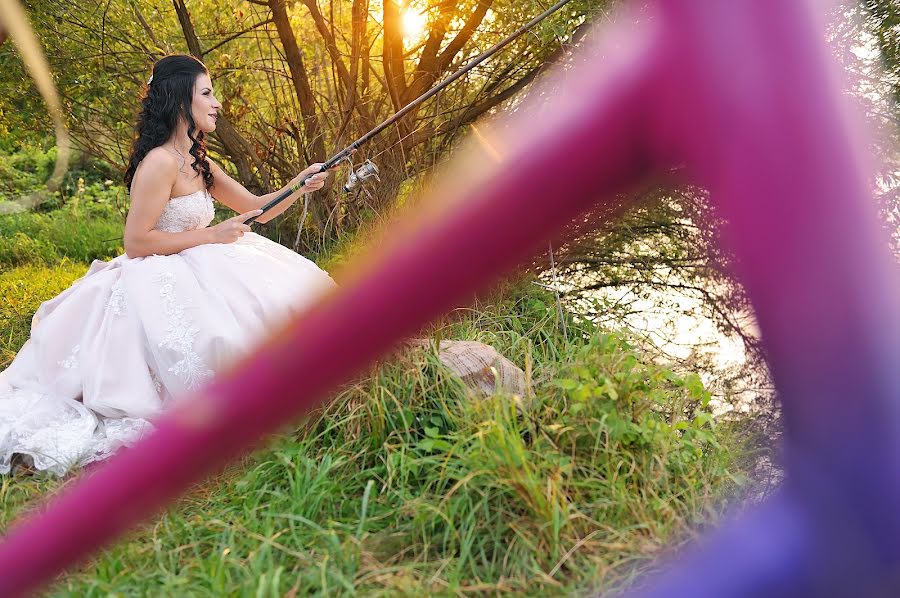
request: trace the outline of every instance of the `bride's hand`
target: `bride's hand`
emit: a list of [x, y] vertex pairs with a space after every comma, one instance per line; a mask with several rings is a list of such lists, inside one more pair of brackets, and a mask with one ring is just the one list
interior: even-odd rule
[[236, 242], [245, 232], [249, 232], [252, 228], [244, 222], [252, 217], [262, 214], [262, 210], [255, 209], [231, 218], [209, 229], [212, 234], [212, 243], [218, 243], [227, 244]]
[[314, 163], [295, 177], [290, 184], [292, 185], [297, 184], [309, 177], [301, 191], [303, 193], [307, 193], [315, 191], [322, 188], [332, 169], [320, 172], [323, 163]]

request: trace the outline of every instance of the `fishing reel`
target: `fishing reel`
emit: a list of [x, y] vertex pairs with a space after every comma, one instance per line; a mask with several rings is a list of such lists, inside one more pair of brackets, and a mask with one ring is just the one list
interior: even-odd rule
[[351, 171], [346, 182], [343, 187], [344, 192], [348, 192], [360, 185], [366, 180], [374, 177], [376, 180], [380, 181], [378, 167], [372, 161], [367, 159], [355, 171]]

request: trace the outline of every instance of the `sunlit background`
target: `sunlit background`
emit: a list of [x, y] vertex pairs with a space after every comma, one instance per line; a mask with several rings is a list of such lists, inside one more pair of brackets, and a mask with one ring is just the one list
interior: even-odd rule
[[425, 12], [414, 7], [407, 6], [403, 11], [402, 24], [404, 38], [411, 41], [416, 41], [424, 35], [426, 29], [427, 19]]

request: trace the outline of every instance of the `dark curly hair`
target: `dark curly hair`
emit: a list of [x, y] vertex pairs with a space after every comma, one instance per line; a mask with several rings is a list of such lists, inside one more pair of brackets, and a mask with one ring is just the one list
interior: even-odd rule
[[198, 131], [191, 113], [194, 86], [197, 76], [209, 73], [203, 62], [189, 55], [175, 54], [163, 57], [154, 64], [151, 79], [141, 100], [142, 108], [138, 116], [128, 165], [124, 173], [124, 182], [129, 190], [138, 165], [150, 150], [161, 145], [169, 139], [176, 128], [180, 118], [184, 118], [188, 125], [187, 133], [192, 142], [189, 152], [194, 158], [192, 168], [202, 176], [207, 190], [213, 185], [213, 178], [207, 157], [204, 131]]

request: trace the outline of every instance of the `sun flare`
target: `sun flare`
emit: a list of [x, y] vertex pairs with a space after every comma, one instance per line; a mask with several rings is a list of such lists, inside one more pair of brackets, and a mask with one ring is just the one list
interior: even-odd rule
[[424, 34], [427, 22], [427, 15], [413, 8], [407, 8], [403, 11], [402, 20], [403, 33], [405, 38], [414, 40], [419, 38]]

